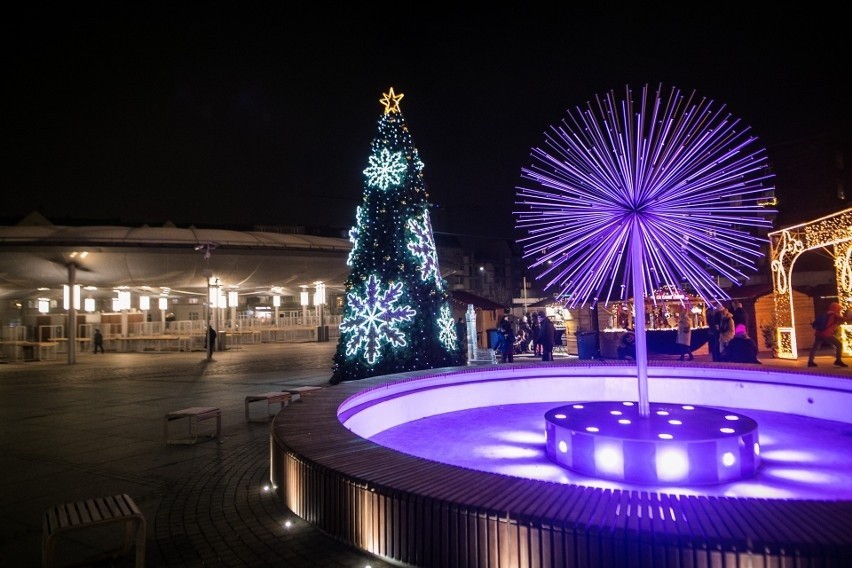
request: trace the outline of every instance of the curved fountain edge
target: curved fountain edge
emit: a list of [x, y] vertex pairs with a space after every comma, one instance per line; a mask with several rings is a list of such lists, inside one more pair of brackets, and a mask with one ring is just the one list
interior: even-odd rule
[[[852, 501], [777, 500], [742, 498], [713, 498], [591, 488], [520, 479], [428, 461], [373, 444], [342, 425], [337, 416], [350, 417], [381, 400], [444, 387], [499, 381], [539, 381], [557, 377], [566, 380], [612, 376], [628, 379], [636, 368], [625, 364], [571, 363], [473, 367], [422, 371], [340, 384], [308, 395], [279, 414], [272, 423], [270, 441], [271, 479], [287, 508], [336, 539], [395, 563], [414, 566], [603, 566], [626, 563], [631, 550], [648, 552], [637, 565], [673, 567], [688, 564], [719, 566], [725, 557], [773, 564], [811, 559], [824, 565], [842, 565], [852, 554]], [[649, 384], [653, 401], [655, 386], [704, 381], [721, 393], [720, 385], [745, 391], [767, 388], [789, 392], [788, 400], [795, 408], [813, 413], [850, 407], [852, 382], [833, 376], [716, 365], [649, 365]], [[726, 378], [716, 377], [722, 369]]]

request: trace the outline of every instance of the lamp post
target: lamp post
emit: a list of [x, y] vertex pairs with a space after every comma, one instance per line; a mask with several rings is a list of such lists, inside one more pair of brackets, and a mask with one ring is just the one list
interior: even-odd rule
[[118, 306], [121, 316], [121, 337], [128, 337], [129, 333], [129, 323], [128, 312], [131, 308], [131, 291], [119, 289], [117, 293], [118, 295]]
[[307, 325], [307, 319], [309, 300], [309, 294], [307, 290], [307, 285], [301, 285], [300, 301], [302, 308], [302, 325], [305, 326]]
[[143, 324], [147, 329], [148, 325], [148, 313], [150, 309], [150, 297], [146, 295], [139, 296], [139, 308], [143, 315]]
[[[207, 302], [207, 326], [205, 330], [207, 353], [207, 361], [212, 361], [212, 356], [214, 349], [214, 343], [217, 335], [214, 336], [212, 324], [216, 324], [218, 328], [218, 310], [214, 310], [218, 304], [219, 287], [218, 282], [218, 278], [210, 275], [207, 280], [208, 287]], [[215, 317], [215, 319], [211, 323], [211, 319]]]
[[[218, 247], [218, 243], [210, 242], [202, 242], [194, 247], [195, 250], [203, 253], [203, 259], [205, 262], [205, 268], [202, 273], [206, 277], [208, 290], [206, 306], [207, 308], [206, 319], [207, 325], [204, 331], [205, 342], [207, 349], [207, 361], [212, 361], [213, 344], [211, 330], [211, 314], [213, 307], [213, 300], [215, 299], [211, 294], [211, 289], [213, 273], [209, 266], [209, 261], [212, 255], [212, 251]], [[218, 285], [218, 278], [216, 282]]]
[[233, 289], [228, 292], [228, 297], [227, 304], [230, 309], [230, 319], [231, 323], [230, 328], [235, 329], [238, 327], [237, 322], [237, 307], [239, 303], [239, 295], [237, 290]]
[[166, 311], [168, 308], [168, 296], [161, 296], [158, 301], [158, 307], [160, 312], [161, 326], [162, 333], [165, 334], [166, 332]]
[[276, 290], [273, 296], [274, 318], [272, 327], [276, 329], [278, 328], [279, 320], [279, 312], [281, 304], [281, 297], [277, 290]]
[[329, 340], [328, 331], [324, 324], [324, 305], [326, 301], [325, 292], [325, 284], [321, 281], [316, 281], [314, 284], [315, 288], [314, 301], [317, 311], [319, 323], [317, 330], [317, 341], [320, 342]]
[[66, 288], [66, 308], [68, 311], [68, 329], [66, 334], [68, 339], [67, 354], [68, 352], [68, 364], [76, 364], [76, 313], [80, 306], [80, 289], [76, 282], [76, 272], [77, 266], [73, 261], [67, 264], [68, 270], [68, 284]]

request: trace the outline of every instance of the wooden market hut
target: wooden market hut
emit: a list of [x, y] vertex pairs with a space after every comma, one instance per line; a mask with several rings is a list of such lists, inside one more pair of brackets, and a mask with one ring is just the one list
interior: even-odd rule
[[[757, 284], [737, 287], [726, 290], [733, 300], [740, 301], [749, 317], [749, 327], [748, 332], [758, 345], [759, 351], [772, 353], [776, 324], [774, 310], [773, 289], [771, 284]], [[813, 345], [814, 336], [811, 324], [815, 316], [815, 306], [813, 297], [807, 288], [794, 287], [792, 294], [793, 309], [795, 326], [795, 335], [798, 343], [797, 348], [800, 352], [805, 349], [809, 350]]]
[[509, 309], [509, 307], [463, 290], [452, 290], [451, 295], [451, 301], [454, 320], [465, 317], [468, 305], [473, 305], [476, 316], [477, 344], [480, 348], [489, 348], [486, 330], [497, 328], [499, 322], [503, 316]]

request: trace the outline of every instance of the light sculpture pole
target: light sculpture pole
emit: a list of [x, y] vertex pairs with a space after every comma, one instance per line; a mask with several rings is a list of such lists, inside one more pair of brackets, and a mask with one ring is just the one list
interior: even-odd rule
[[756, 139], [747, 127], [707, 98], [682, 94], [677, 88], [652, 90], [646, 85], [638, 94], [626, 86], [623, 99], [610, 92], [568, 112], [566, 118], [546, 131], [544, 145], [531, 149], [532, 165], [522, 169], [516, 200], [516, 227], [527, 232], [521, 240], [530, 268], [547, 289], [555, 289], [569, 307], [620, 300], [632, 290], [634, 301], [640, 415], [648, 416], [647, 360], [644, 307], [645, 290], [687, 282], [706, 301], [719, 302], [730, 297], [715, 280], [719, 275], [738, 285], [747, 280], [746, 270], [754, 270], [766, 240], [755, 229], [769, 229], [774, 211], [765, 206], [774, 188], [765, 184], [771, 179], [765, 149], [752, 147]]

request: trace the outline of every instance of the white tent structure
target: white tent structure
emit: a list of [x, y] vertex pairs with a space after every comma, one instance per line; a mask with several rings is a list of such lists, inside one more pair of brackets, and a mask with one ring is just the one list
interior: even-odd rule
[[328, 290], [341, 290], [349, 271], [346, 260], [352, 245], [347, 239], [283, 233], [190, 228], [97, 226], [77, 227], [52, 225], [33, 214], [18, 225], [0, 227], [0, 299], [26, 299], [44, 295], [45, 290], [61, 293], [63, 285], [69, 284], [69, 273], [73, 272], [76, 285], [95, 287], [103, 297], [111, 297], [115, 288], [154, 290], [168, 289], [171, 294], [207, 294], [208, 276], [215, 276], [221, 284], [237, 290], [240, 295], [262, 295], [276, 292], [298, 296], [301, 286], [323, 281]]

